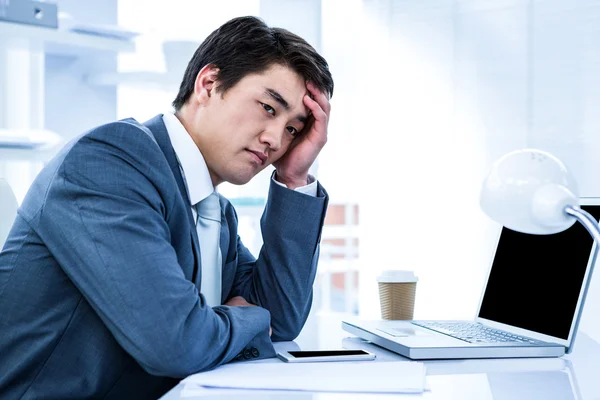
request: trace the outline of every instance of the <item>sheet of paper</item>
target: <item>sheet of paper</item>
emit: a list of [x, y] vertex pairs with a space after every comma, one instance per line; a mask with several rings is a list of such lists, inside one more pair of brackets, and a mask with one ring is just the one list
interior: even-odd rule
[[[180, 398], [191, 398], [217, 396], [228, 396], [231, 398], [241, 398], [245, 397], [258, 398], [254, 396], [264, 396], [264, 398], [274, 398], [269, 396], [288, 396], [285, 398], [291, 398], [290, 394], [304, 395], [308, 392], [301, 391], [254, 389], [242, 389], [220, 388], [211, 388], [191, 383], [185, 383], [180, 393]], [[384, 396], [381, 398], [386, 398], [387, 395], [391, 398], [397, 399], [398, 393], [385, 393], [387, 394], [378, 393], [377, 396]], [[427, 381], [425, 383], [424, 392], [432, 391]], [[361, 396], [369, 396], [369, 393], [363, 394], [357, 394]], [[337, 394], [333, 394], [337, 396], [343, 396], [343, 393]]]
[[260, 363], [235, 363], [222, 366], [214, 370], [193, 375], [183, 380], [184, 384], [192, 384], [212, 388], [221, 388], [306, 391], [319, 392], [385, 393], [423, 393], [425, 381], [425, 368], [423, 363], [417, 362], [385, 362], [363, 361], [357, 362], [288, 363], [282, 362]]
[[277, 395], [290, 397], [290, 393], [297, 393], [301, 394], [305, 392], [296, 392], [276, 390], [243, 389], [219, 388], [209, 388], [191, 383], [186, 383], [180, 393], [180, 398], [187, 398], [227, 396], [233, 399], [240, 399], [250, 397], [254, 399], [258, 398], [255, 396], [264, 396], [264, 398], [274, 398], [268, 396], [277, 396]]

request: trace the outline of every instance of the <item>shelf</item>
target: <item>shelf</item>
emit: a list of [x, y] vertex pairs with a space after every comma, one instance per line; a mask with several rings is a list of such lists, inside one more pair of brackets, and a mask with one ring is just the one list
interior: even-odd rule
[[94, 52], [132, 52], [136, 49], [133, 41], [110, 38], [88, 34], [77, 33], [58, 29], [47, 28], [30, 25], [0, 21], [0, 40], [13, 39], [24, 39], [28, 40], [32, 43], [38, 43], [42, 45], [44, 50], [47, 54], [60, 55], [70, 55], [77, 56], [84, 55]]
[[59, 146], [32, 148], [10, 148], [0, 147], [0, 163], [8, 161], [16, 161], [39, 162], [48, 162], [60, 149], [60, 144]]
[[182, 76], [177, 76], [164, 72], [139, 71], [137, 72], [105, 73], [90, 75], [85, 79], [89, 85], [96, 86], [110, 86], [119, 85], [138, 86], [146, 88], [153, 87], [165, 90], [171, 90], [178, 91]]
[[4, 129], [0, 129], [0, 161], [45, 161], [52, 157], [55, 152], [64, 144], [64, 140], [56, 133], [45, 129], [14, 129], [10, 130]]

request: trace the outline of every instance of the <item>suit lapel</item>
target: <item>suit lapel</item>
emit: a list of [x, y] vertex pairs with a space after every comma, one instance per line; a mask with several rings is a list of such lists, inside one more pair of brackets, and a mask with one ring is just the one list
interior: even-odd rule
[[166, 158], [174, 176], [181, 195], [188, 206], [186, 209], [190, 226], [192, 241], [192, 247], [195, 259], [194, 263], [193, 282], [197, 284], [198, 282], [200, 266], [200, 250], [198, 237], [192, 212], [187, 189], [182, 176], [176, 154], [173, 148], [165, 125], [161, 113], [143, 124], [149, 128]]

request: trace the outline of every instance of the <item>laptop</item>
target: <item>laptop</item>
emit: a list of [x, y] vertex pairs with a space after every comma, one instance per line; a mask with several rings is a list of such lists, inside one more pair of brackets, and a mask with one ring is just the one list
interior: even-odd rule
[[[532, 235], [521, 233], [502, 227], [480, 301], [476, 318], [471, 321], [437, 321], [415, 320], [409, 321], [365, 320], [358, 318], [345, 319], [342, 323], [343, 330], [413, 360], [532, 357], [559, 357], [572, 351], [579, 321], [598, 251], [592, 237], [580, 223], [576, 223], [567, 230], [553, 235]], [[580, 198], [581, 208], [590, 213], [596, 220], [600, 220], [600, 198]]]

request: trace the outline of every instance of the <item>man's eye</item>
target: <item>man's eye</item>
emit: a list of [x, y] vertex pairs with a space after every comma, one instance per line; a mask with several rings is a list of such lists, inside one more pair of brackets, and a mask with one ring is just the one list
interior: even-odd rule
[[275, 109], [267, 104], [263, 103], [260, 104], [263, 106], [263, 107], [269, 114], [274, 115], [275, 115]]
[[287, 129], [289, 133], [293, 136], [296, 136], [298, 132], [297, 129], [291, 126], [288, 126]]

